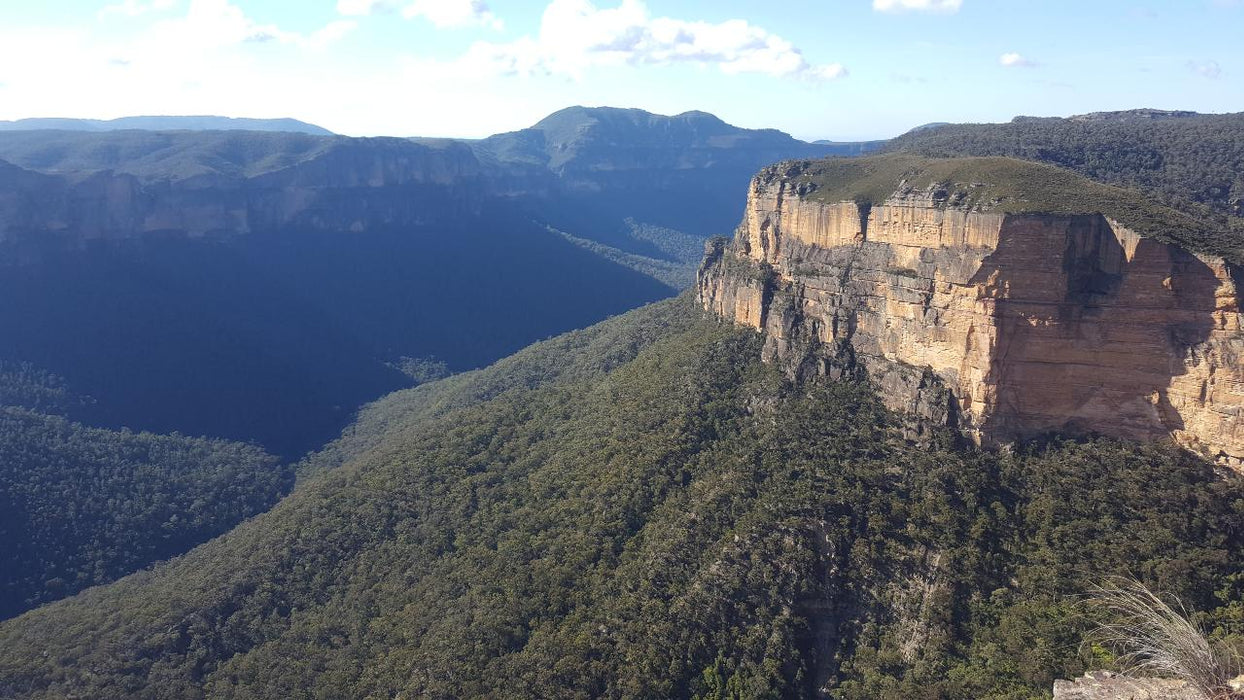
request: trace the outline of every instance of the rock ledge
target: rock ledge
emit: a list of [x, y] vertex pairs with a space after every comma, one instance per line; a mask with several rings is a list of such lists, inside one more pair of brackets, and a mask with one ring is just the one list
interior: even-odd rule
[[1107, 671], [1088, 672], [1084, 677], [1071, 681], [1060, 680], [1055, 682], [1053, 692], [1055, 700], [1195, 700], [1200, 696], [1188, 687], [1185, 681], [1162, 679], [1135, 679], [1118, 675]]

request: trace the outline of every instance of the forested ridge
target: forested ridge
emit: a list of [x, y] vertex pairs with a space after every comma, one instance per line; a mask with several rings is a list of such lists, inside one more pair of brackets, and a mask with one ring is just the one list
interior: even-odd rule
[[227, 441], [90, 428], [55, 414], [80, 401], [59, 378], [26, 364], [0, 363], [0, 619], [114, 579], [150, 564], [182, 553], [270, 507], [291, 486], [292, 472], [258, 447]]
[[355, 427], [308, 465], [305, 482], [273, 510], [172, 562], [0, 624], [0, 695], [19, 697], [810, 697], [823, 690], [841, 698], [1022, 698], [1047, 696], [1052, 681], [1109, 661], [1107, 652], [1082, 643], [1094, 621], [1076, 601], [1091, 581], [1125, 572], [1181, 597], [1217, 637], [1243, 635], [1244, 484], [1171, 447], [1099, 439], [1034, 441], [1009, 454], [979, 453], [940, 431], [913, 445], [866, 385], [847, 382], [793, 384], [759, 359], [758, 337], [706, 318], [685, 295], [534, 346], [489, 368], [395, 394], [365, 410]]

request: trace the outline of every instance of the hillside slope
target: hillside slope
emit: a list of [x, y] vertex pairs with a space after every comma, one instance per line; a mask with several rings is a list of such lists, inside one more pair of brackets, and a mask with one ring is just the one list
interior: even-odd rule
[[1091, 622], [1065, 597], [1101, 574], [1130, 570], [1206, 612], [1223, 632], [1241, 632], [1230, 611], [1239, 594], [1230, 577], [1242, 560], [1244, 483], [1217, 480], [1208, 465], [1173, 450], [1100, 440], [1030, 445], [1008, 456], [956, 448], [950, 435], [934, 432], [920, 445], [903, 441], [897, 422], [861, 384], [817, 381], [796, 386], [759, 361], [760, 338], [704, 318], [686, 295], [535, 346], [490, 368], [394, 395], [367, 411], [353, 431], [322, 458], [321, 470], [273, 510], [181, 559], [0, 624], [0, 693], [15, 697], [271, 697], [310, 696], [559, 697], [941, 697], [1018, 698], [1044, 694], [1056, 677], [1074, 677], [1091, 659], [1074, 651]]

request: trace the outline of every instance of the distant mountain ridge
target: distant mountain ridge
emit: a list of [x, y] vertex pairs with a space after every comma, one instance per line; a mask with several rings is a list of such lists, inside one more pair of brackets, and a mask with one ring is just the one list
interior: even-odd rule
[[[679, 169], [724, 167], [736, 162], [805, 156], [851, 155], [876, 149], [884, 142], [806, 143], [775, 129], [746, 129], [733, 126], [708, 113], [695, 111], [672, 116], [657, 115], [638, 109], [570, 107], [554, 113], [530, 127], [477, 140], [381, 137], [344, 137], [308, 124], [309, 129], [248, 128], [246, 124], [278, 126], [277, 122], [304, 123], [293, 120], [242, 120], [212, 117], [134, 117], [107, 122], [53, 119], [0, 122], [0, 131], [17, 132], [0, 134], [0, 158], [28, 169], [49, 173], [113, 170], [141, 175], [147, 178], [180, 178], [186, 174], [176, 170], [179, 154], [191, 153], [205, 169], [228, 175], [254, 175], [318, 156], [333, 145], [414, 143], [439, 150], [467, 144], [482, 166], [523, 171], [525, 166], [541, 166], [556, 175], [669, 167]], [[235, 125], [232, 129], [192, 128], [188, 124], [165, 134], [164, 126], [200, 119], [225, 121]], [[264, 131], [268, 134], [222, 133], [218, 131]], [[109, 133], [122, 130], [142, 133]], [[282, 155], [296, 156], [281, 162]]]
[[500, 134], [470, 143], [482, 163], [493, 164], [514, 176], [548, 178], [556, 199], [540, 198], [531, 202], [541, 216], [558, 228], [632, 252], [651, 254], [649, 249], [633, 247], [621, 222], [628, 218], [704, 237], [727, 233], [737, 224], [749, 175], [765, 165], [785, 159], [859, 154], [860, 144], [810, 144], [775, 129], [747, 129], [733, 126], [710, 114], [696, 110], [668, 117], [636, 109], [574, 106], [555, 112], [527, 129]]
[[0, 159], [22, 168], [44, 174], [64, 176], [77, 180], [88, 174], [103, 172], [136, 176], [144, 182], [174, 182], [196, 176], [209, 176], [250, 178], [292, 166], [320, 155], [345, 138], [289, 132], [213, 131], [165, 131], [131, 130], [102, 132], [63, 130], [0, 131]]
[[651, 167], [654, 162], [680, 169], [702, 167], [728, 160], [732, 154], [787, 153], [793, 150], [819, 153], [823, 155], [853, 153], [857, 144], [842, 144], [842, 149], [825, 149], [822, 144], [808, 144], [776, 129], [746, 129], [733, 126], [707, 112], [691, 111], [671, 116], [657, 115], [638, 109], [574, 106], [555, 112], [527, 129], [495, 135], [477, 142], [479, 150], [497, 158], [499, 162], [541, 163], [557, 174], [623, 169], [636, 166], [636, 160], [618, 159], [620, 148], [622, 156], [644, 157], [643, 166]]
[[[368, 230], [381, 221], [387, 227], [437, 217], [436, 207], [421, 197], [416, 207], [395, 200], [363, 216], [337, 214], [340, 195], [328, 210], [318, 204], [332, 191], [348, 186], [370, 199], [416, 182], [449, 189], [448, 201], [478, 203], [489, 198], [518, 199], [557, 228], [633, 252], [652, 254], [651, 247], [631, 248], [622, 222], [628, 218], [702, 236], [725, 233], [734, 228], [747, 181], [759, 167], [784, 159], [858, 154], [879, 148], [881, 143], [819, 145], [802, 142], [774, 129], [740, 129], [702, 111], [665, 117], [634, 109], [572, 107], [556, 112], [529, 128], [472, 141], [446, 139], [358, 138], [290, 132], [210, 131], [0, 131], [0, 159], [27, 171], [63, 179], [64, 196], [38, 201], [19, 194], [0, 201], [0, 240], [31, 229], [37, 220], [54, 222], [53, 230], [66, 235], [122, 237], [154, 231], [243, 233], [276, 227], [309, 225], [322, 230]], [[292, 187], [307, 192], [303, 197], [274, 196]], [[49, 215], [46, 206], [60, 206], [62, 210]]]
[[96, 132], [120, 130], [147, 130], [158, 131], [181, 130], [199, 131], [210, 130], [236, 130], [304, 133], [318, 135], [333, 135], [333, 132], [316, 125], [290, 118], [262, 119], [205, 115], [201, 116], [139, 116], [123, 117], [110, 120], [66, 118], [29, 118], [10, 121], [0, 121], [0, 131], [51, 130], [62, 130]]

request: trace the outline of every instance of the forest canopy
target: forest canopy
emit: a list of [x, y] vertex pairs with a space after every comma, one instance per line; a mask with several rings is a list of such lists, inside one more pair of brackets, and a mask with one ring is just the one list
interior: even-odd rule
[[967, 450], [945, 431], [912, 445], [866, 384], [820, 381], [796, 386], [760, 360], [758, 337], [706, 318], [685, 295], [531, 347], [495, 366], [401, 392], [371, 407], [282, 504], [186, 556], [0, 625], [0, 693], [29, 696], [607, 697], [810, 697], [825, 689], [842, 698], [1026, 698], [1046, 695], [1054, 678], [1073, 677], [1110, 659], [1083, 641], [1093, 624], [1075, 601], [1098, 577], [1128, 573], [1181, 598], [1215, 635], [1235, 640], [1244, 632], [1238, 563], [1244, 553], [1244, 482], [1218, 479], [1210, 465], [1171, 447], [1101, 439], [1037, 441], [1006, 455]]
[[79, 402], [61, 379], [27, 364], [0, 364], [0, 619], [114, 579], [157, 561], [178, 555], [270, 507], [292, 484], [291, 470], [257, 447], [236, 442], [91, 428], [50, 413]]

